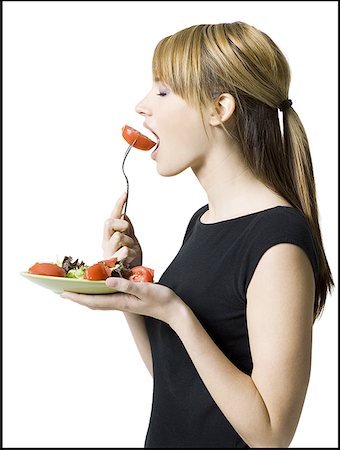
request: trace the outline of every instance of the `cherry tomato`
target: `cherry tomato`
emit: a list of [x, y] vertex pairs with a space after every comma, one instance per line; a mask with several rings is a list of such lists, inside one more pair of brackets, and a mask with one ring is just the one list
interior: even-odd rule
[[28, 272], [37, 275], [52, 276], [61, 277], [65, 277], [66, 275], [66, 271], [62, 268], [56, 265], [57, 264], [47, 263], [36, 263], [30, 268], [29, 268]]
[[103, 261], [101, 261], [87, 268], [84, 275], [84, 279], [91, 280], [106, 280], [111, 274], [111, 269], [107, 266], [105, 265]]
[[125, 140], [131, 145], [137, 138], [137, 140], [133, 146], [134, 147], [138, 149], [145, 150], [149, 150], [156, 145], [156, 143], [138, 131], [131, 127], [127, 125], [125, 125], [122, 129], [122, 134]]
[[136, 282], [153, 282], [154, 270], [143, 266], [136, 266], [129, 270], [133, 273], [127, 278], [131, 281]]

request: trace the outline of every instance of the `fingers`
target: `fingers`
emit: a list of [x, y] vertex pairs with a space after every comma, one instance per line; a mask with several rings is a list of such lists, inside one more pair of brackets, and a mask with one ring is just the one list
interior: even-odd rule
[[130, 295], [113, 291], [113, 295], [109, 294], [103, 295], [93, 295], [81, 294], [69, 292], [64, 291], [60, 296], [65, 299], [68, 299], [83, 306], [85, 306], [93, 310], [116, 310], [125, 311], [130, 309], [132, 299]]
[[111, 213], [110, 217], [113, 219], [120, 219], [122, 216], [123, 207], [126, 200], [127, 194], [125, 191], [117, 201]]
[[104, 226], [103, 238], [107, 240], [107, 241], [110, 239], [114, 232], [118, 231], [124, 233], [128, 231], [129, 225], [127, 221], [119, 219], [114, 219], [110, 218], [105, 221]]
[[137, 254], [135, 250], [134, 251], [135, 242], [132, 238], [118, 231], [117, 231], [112, 234], [112, 229], [110, 227], [105, 230], [105, 236], [103, 240], [102, 246], [104, 253], [105, 259], [116, 257], [120, 261], [126, 260], [127, 264], [131, 262], [136, 258]]
[[115, 231], [106, 243], [106, 246], [110, 246], [111, 252], [116, 252], [120, 247], [127, 246], [132, 248], [134, 245], [134, 240], [130, 237], [118, 231]]
[[95, 297], [96, 296], [91, 295], [87, 295], [64, 291], [60, 296], [63, 298], [71, 300], [77, 303], [90, 308], [94, 308], [95, 302], [96, 302]]
[[125, 246], [121, 248], [112, 255], [112, 258], [117, 258], [118, 261], [123, 261], [129, 264], [136, 259], [137, 255], [137, 252], [134, 250]]
[[131, 222], [127, 215], [123, 221], [122, 210], [126, 201], [127, 193], [125, 192], [117, 201], [116, 204], [109, 218], [105, 221], [104, 225], [102, 245], [103, 253], [105, 259], [113, 257], [117, 257], [118, 261], [126, 260], [127, 263], [131, 263], [138, 256], [136, 246], [140, 247], [137, 239], [134, 234], [134, 230]]

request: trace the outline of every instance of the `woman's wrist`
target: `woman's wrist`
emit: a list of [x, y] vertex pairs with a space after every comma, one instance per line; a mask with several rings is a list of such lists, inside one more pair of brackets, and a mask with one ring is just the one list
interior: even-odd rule
[[167, 321], [168, 325], [178, 334], [180, 333], [181, 327], [185, 326], [186, 323], [193, 317], [193, 313], [191, 309], [180, 299], [174, 302]]

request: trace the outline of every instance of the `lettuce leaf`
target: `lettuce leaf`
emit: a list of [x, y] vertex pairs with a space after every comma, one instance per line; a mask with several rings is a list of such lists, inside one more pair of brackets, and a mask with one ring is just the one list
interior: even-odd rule
[[82, 265], [81, 267], [73, 269], [71, 269], [66, 273], [66, 277], [70, 278], [83, 279], [84, 279], [85, 272], [88, 266]]
[[80, 262], [79, 263], [77, 258], [73, 263], [72, 259], [74, 259], [70, 256], [65, 256], [62, 263], [62, 267], [66, 272], [67, 274], [70, 270], [75, 269], [81, 269], [81, 268], [86, 266], [87, 267], [83, 261]]

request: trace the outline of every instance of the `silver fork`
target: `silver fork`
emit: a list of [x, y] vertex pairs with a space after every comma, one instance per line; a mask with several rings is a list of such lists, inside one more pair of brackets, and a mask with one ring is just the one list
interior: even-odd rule
[[129, 145], [124, 156], [123, 162], [122, 165], [122, 170], [125, 177], [127, 183], [127, 187], [126, 192], [127, 192], [126, 201], [124, 205], [123, 213], [123, 217], [126, 213], [127, 205], [128, 201], [129, 191], [129, 183], [128, 179], [124, 170], [124, 164], [128, 154], [135, 143], [136, 143], [137, 139], [135, 139], [132, 144]]

